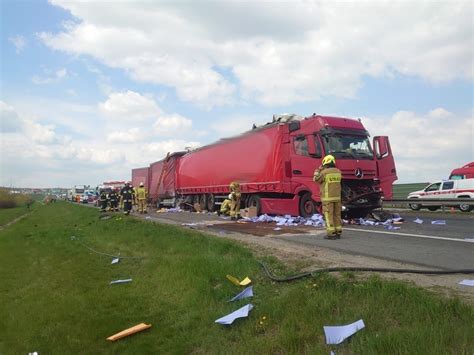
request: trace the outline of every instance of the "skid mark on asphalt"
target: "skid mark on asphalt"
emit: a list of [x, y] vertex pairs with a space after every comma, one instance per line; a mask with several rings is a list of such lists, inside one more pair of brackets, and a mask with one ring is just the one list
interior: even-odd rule
[[403, 236], [420, 238], [424, 239], [428, 239], [443, 240], [456, 242], [471, 243], [472, 243], [472, 241], [460, 239], [443, 237], [435, 236], [424, 235], [405, 233], [396, 232], [382, 231], [378, 231], [362, 229], [354, 228], [344, 228], [344, 230], [347, 230], [359, 232], [363, 232], [379, 234], [383, 234], [396, 235]]

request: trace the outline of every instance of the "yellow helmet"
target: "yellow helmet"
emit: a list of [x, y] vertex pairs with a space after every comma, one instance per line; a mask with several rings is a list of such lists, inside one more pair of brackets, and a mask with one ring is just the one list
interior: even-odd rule
[[322, 165], [327, 165], [331, 163], [336, 163], [335, 159], [333, 155], [327, 155], [323, 158], [322, 163]]

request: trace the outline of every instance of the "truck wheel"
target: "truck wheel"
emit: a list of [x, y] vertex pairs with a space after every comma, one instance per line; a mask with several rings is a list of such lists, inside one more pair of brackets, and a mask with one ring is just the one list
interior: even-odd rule
[[257, 213], [257, 215], [260, 215], [261, 211], [261, 205], [260, 196], [256, 195], [257, 194], [252, 194], [249, 198], [248, 200], [247, 207], [256, 207]]
[[307, 193], [306, 193], [300, 198], [299, 205], [299, 211], [301, 216], [305, 218], [308, 218], [312, 216], [315, 212], [315, 206], [314, 202], [311, 197], [311, 194]]
[[204, 194], [203, 194], [199, 196], [199, 203], [201, 210], [205, 210], [207, 207], [207, 196]]
[[461, 204], [459, 207], [459, 209], [463, 212], [467, 212], [471, 211], [472, 208], [473, 207], [467, 204]]
[[439, 206], [431, 206], [427, 207], [429, 211], [435, 211], [439, 209]]
[[210, 212], [214, 212], [215, 208], [215, 198], [213, 194], [209, 194], [207, 198], [207, 210]]
[[413, 211], [417, 211], [421, 209], [421, 204], [414, 203], [410, 203], [409, 205], [410, 209], [415, 210]]

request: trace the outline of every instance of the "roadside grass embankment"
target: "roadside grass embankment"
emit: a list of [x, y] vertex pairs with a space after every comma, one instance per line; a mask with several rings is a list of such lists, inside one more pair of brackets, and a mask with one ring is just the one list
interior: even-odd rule
[[[474, 346], [473, 325], [474, 320], [473, 307], [456, 299], [447, 299], [401, 282], [385, 281], [375, 276], [365, 280], [350, 272], [338, 278], [327, 274], [290, 283], [273, 283], [267, 279], [249, 250], [235, 242], [168, 225], [160, 225], [116, 214], [109, 220], [100, 220], [96, 209], [60, 202], [38, 206], [35, 212], [0, 232], [0, 354], [37, 352], [48, 354], [106, 353], [135, 354], [158, 353], [295, 353], [327, 354], [332, 349], [338, 354], [470, 354]], [[366, 328], [356, 334], [350, 341], [338, 346], [326, 346], [322, 326], [347, 324], [360, 319], [364, 320]], [[226, 280], [225, 274], [252, 278], [255, 297], [230, 303], [229, 299], [241, 290]], [[247, 319], [237, 319], [232, 326], [215, 325], [214, 320], [239, 308], [251, 302], [255, 307]], [[112, 343], [104, 339], [110, 335], [141, 322], [152, 323], [152, 329]], [[142, 259], [121, 259], [120, 264], [110, 265], [112, 258], [92, 252], [83, 245], [102, 252], [137, 257]], [[276, 274], [292, 272], [270, 257], [265, 260]], [[109, 285], [110, 280], [133, 278], [129, 284]]]

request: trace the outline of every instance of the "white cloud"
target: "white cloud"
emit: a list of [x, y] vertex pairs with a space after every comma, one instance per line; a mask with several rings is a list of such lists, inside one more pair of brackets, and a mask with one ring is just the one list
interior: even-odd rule
[[54, 72], [47, 70], [44, 71], [45, 76], [40, 76], [36, 75], [32, 77], [32, 81], [34, 84], [41, 85], [48, 84], [57, 83], [66, 77], [68, 72], [65, 68], [61, 68]]
[[126, 131], [118, 131], [112, 132], [107, 135], [107, 141], [111, 143], [132, 143], [139, 142], [140, 140], [143, 136], [138, 128], [132, 128]]
[[15, 46], [17, 55], [18, 54], [21, 53], [27, 44], [27, 42], [23, 35], [16, 35], [15, 36], [9, 37], [8, 40]]
[[2, 101], [0, 101], [0, 132], [15, 132], [21, 130], [23, 123], [19, 116], [13, 107], [8, 105]]
[[42, 33], [38, 35], [49, 47], [74, 54], [91, 56], [111, 67], [124, 69], [135, 80], [174, 87], [180, 98], [207, 108], [232, 103], [236, 93], [248, 100], [274, 106], [318, 99], [325, 96], [355, 97], [364, 75], [379, 78], [397, 75], [415, 76], [437, 84], [459, 79], [474, 80], [472, 60], [473, 56], [472, 5], [469, 1], [449, 2], [336, 2], [332, 1], [264, 2], [219, 2], [173, 3], [153, 2], [149, 3], [119, 2], [112, 7], [103, 2], [72, 2], [65, 0], [56, 0], [52, 3], [68, 10], [81, 22], [68, 24], [61, 33]]
[[155, 131], [158, 135], [173, 135], [175, 136], [188, 130], [192, 127], [192, 121], [178, 114], [172, 114], [168, 115], [164, 115], [159, 117], [153, 126]]
[[153, 99], [132, 91], [127, 91], [125, 92], [118, 92], [110, 93], [107, 100], [99, 105], [100, 112], [112, 122], [117, 123], [127, 123], [132, 125], [135, 123], [139, 123], [150, 122], [162, 113], [162, 111]]
[[452, 169], [459, 167], [471, 161], [474, 154], [474, 117], [473, 113], [463, 116], [459, 116], [452, 113], [443, 108], [436, 108], [425, 114], [420, 114], [409, 111], [400, 111], [388, 118], [364, 118], [363, 123], [373, 135], [389, 135], [400, 182], [424, 182], [447, 178]]

